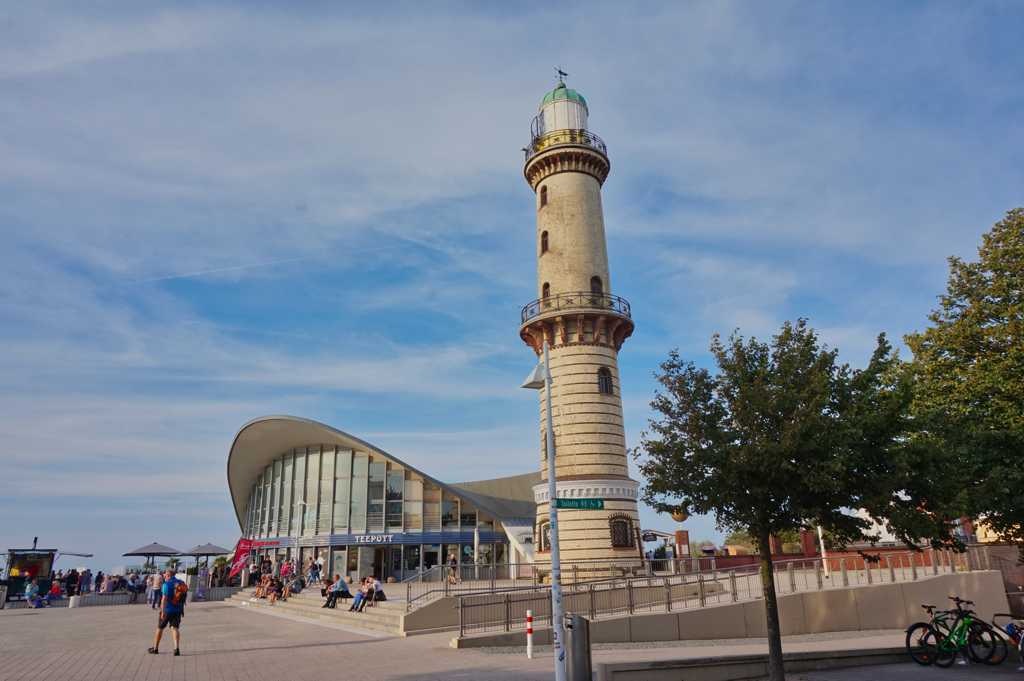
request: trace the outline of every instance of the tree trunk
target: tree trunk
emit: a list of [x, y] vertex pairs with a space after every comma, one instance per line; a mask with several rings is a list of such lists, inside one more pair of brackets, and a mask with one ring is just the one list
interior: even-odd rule
[[766, 530], [762, 530], [758, 537], [760, 553], [760, 573], [765, 604], [766, 618], [766, 626], [769, 649], [768, 669], [769, 673], [769, 681], [785, 681], [785, 677], [781, 639], [781, 634], [771, 552], [770, 533]]

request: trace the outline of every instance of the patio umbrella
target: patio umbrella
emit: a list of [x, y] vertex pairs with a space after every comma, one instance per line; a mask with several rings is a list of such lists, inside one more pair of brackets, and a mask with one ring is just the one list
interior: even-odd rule
[[179, 550], [155, 542], [138, 548], [132, 551], [124, 553], [123, 556], [139, 556], [147, 558], [146, 563], [150, 563], [152, 558], [157, 556], [166, 557], [172, 557], [180, 554]]
[[207, 544], [199, 545], [187, 551], [179, 553], [180, 556], [191, 556], [196, 558], [197, 566], [199, 557], [219, 556], [230, 553], [231, 549], [208, 543]]

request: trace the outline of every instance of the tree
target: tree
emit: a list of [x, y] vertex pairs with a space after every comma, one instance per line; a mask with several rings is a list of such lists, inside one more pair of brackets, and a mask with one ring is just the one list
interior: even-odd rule
[[934, 474], [955, 480], [956, 490], [947, 490], [940, 502], [946, 506], [945, 516], [964, 508], [966, 514], [984, 519], [1002, 538], [1020, 543], [1024, 557], [1024, 470], [1020, 457], [1024, 449], [1024, 208], [1013, 209], [983, 237], [976, 263], [950, 257], [947, 290], [929, 317], [929, 327], [904, 339], [914, 354], [909, 371], [915, 386], [912, 412], [919, 425], [912, 440], [922, 454], [923, 463]]
[[710, 348], [719, 369], [715, 375], [672, 352], [657, 377], [661, 387], [651, 404], [657, 415], [635, 453], [646, 481], [643, 499], [663, 513], [683, 506], [689, 513], [713, 513], [721, 529], [748, 533], [759, 552], [770, 656], [770, 679], [784, 680], [780, 629], [769, 537], [819, 523], [840, 543], [862, 538], [869, 523], [842, 510], [876, 506], [895, 493], [887, 474], [896, 471], [887, 454], [898, 464], [898, 437], [903, 427], [909, 394], [899, 380], [898, 359], [883, 334], [867, 368], [857, 372], [837, 363], [837, 351], [822, 347], [804, 319], [785, 324], [768, 344], [734, 334], [725, 343], [715, 334]]

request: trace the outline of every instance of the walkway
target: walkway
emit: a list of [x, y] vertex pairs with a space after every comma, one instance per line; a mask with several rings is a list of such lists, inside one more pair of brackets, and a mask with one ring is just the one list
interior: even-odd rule
[[[168, 640], [160, 656], [146, 655], [156, 618], [152, 611], [143, 608], [101, 607], [73, 610], [68, 609], [0, 611], [0, 681], [32, 681], [56, 679], [67, 681], [275, 681], [285, 678], [315, 679], [330, 678], [349, 681], [548, 681], [552, 678], [550, 649], [540, 649], [536, 658], [528, 661], [520, 651], [452, 650], [448, 645], [451, 633], [403, 638], [370, 638], [361, 634], [273, 617], [258, 617], [240, 608], [214, 603], [191, 605], [183, 624], [184, 656], [173, 658]], [[596, 662], [765, 652], [766, 643], [756, 640], [599, 646], [594, 655]], [[785, 650], [842, 649], [902, 645], [903, 632], [853, 632], [845, 634], [791, 637], [785, 640]]]

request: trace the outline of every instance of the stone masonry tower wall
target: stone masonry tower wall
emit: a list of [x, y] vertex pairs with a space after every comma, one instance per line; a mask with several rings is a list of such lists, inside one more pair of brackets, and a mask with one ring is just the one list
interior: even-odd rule
[[[622, 343], [633, 331], [629, 302], [612, 294], [600, 189], [611, 168], [604, 143], [585, 128], [589, 113], [585, 99], [562, 82], [544, 97], [526, 156], [524, 176], [536, 195], [537, 223], [538, 299], [523, 307], [520, 335], [539, 355], [546, 339], [550, 347], [557, 493], [560, 498], [604, 498], [604, 510], [559, 510], [560, 554], [564, 562], [580, 561], [579, 570], [589, 564], [607, 566], [609, 560], [639, 561], [637, 483], [629, 478], [617, 357]], [[540, 461], [544, 483], [534, 488], [537, 509], [534, 536], [536, 562], [551, 562], [547, 540], [548, 500], [545, 430], [546, 395], [540, 391]]]

